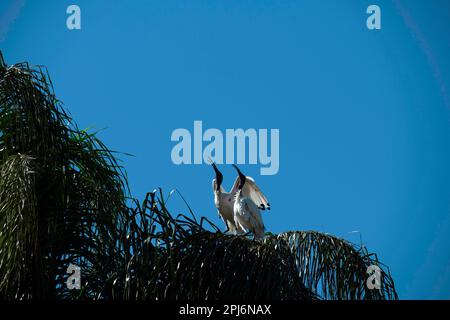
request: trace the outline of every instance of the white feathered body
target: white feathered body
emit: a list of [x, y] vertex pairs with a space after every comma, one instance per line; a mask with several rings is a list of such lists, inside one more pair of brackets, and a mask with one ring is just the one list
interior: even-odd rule
[[230, 233], [235, 234], [241, 234], [245, 232], [240, 227], [236, 227], [235, 223], [234, 214], [234, 203], [235, 193], [231, 193], [225, 192], [221, 186], [220, 190], [216, 190], [215, 185], [215, 179], [213, 180], [214, 202], [216, 207], [219, 215], [227, 226]]
[[235, 196], [233, 208], [235, 225], [245, 230], [250, 231], [255, 235], [255, 239], [262, 239], [264, 236], [265, 227], [258, 207], [252, 199], [242, 194], [242, 191], [238, 191]]

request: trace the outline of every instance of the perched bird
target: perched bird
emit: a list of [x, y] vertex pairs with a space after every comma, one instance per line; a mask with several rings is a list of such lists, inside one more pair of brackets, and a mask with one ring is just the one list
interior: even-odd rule
[[245, 230], [252, 232], [256, 240], [264, 238], [264, 233], [265, 227], [260, 212], [260, 210], [270, 209], [270, 205], [267, 200], [251, 177], [246, 177], [239, 169], [236, 165], [232, 165], [238, 171], [238, 177], [233, 188], [237, 188], [235, 195], [234, 204], [233, 208], [235, 225]]
[[241, 234], [245, 233], [243, 229], [235, 225], [234, 213], [233, 208], [234, 204], [234, 200], [237, 189], [234, 185], [230, 192], [226, 192], [222, 186], [223, 179], [223, 175], [218, 169], [215, 163], [211, 161], [211, 164], [216, 174], [216, 178], [212, 180], [212, 184], [214, 195], [214, 201], [215, 205], [218, 210], [219, 215], [227, 226], [227, 231], [233, 234]]

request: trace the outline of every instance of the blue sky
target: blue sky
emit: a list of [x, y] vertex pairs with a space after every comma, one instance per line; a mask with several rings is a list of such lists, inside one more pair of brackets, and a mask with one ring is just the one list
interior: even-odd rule
[[[273, 208], [264, 218], [268, 231], [319, 230], [359, 243], [359, 236], [348, 232], [360, 230], [364, 244], [389, 266], [401, 299], [450, 298], [450, 52], [450, 1], [437, 1], [271, 1], [267, 0], [203, 1], [70, 1], [5, 0], [0, 3], [0, 47], [8, 63], [25, 61], [48, 66], [57, 93], [81, 128], [105, 129], [99, 135], [112, 149], [130, 153], [135, 157], [121, 156], [127, 169], [133, 196], [140, 197], [159, 186], [168, 192], [174, 188], [179, 189], [197, 214], [206, 216], [222, 226], [214, 207], [211, 188], [213, 172], [207, 165], [173, 165], [170, 155], [174, 143], [170, 141], [172, 130], [179, 128], [193, 129], [193, 120], [202, 120], [204, 128], [276, 128], [280, 129], [280, 172], [272, 176], [260, 176], [259, 165], [242, 165], [241, 169], [256, 180], [269, 199]], [[82, 31], [69, 31], [66, 27], [66, 7], [74, 2], [82, 10]], [[382, 30], [371, 31], [366, 28], [366, 7], [371, 4], [380, 5], [382, 14]], [[225, 185], [230, 188], [236, 175], [231, 167], [220, 166], [225, 177]], [[174, 196], [169, 203], [175, 214], [186, 210], [182, 202]]]

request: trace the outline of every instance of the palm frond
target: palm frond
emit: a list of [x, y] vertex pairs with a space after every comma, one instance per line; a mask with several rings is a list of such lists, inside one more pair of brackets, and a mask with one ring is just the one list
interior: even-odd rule
[[[114, 256], [115, 244], [115, 227], [118, 222], [118, 216], [125, 212], [126, 196], [128, 189], [125, 172], [109, 149], [94, 135], [78, 129], [55, 96], [47, 71], [41, 67], [32, 67], [25, 63], [8, 66], [0, 58], [0, 167], [7, 165], [10, 158], [22, 154], [33, 158], [33, 185], [31, 186], [35, 199], [36, 218], [35, 222], [36, 242], [39, 246], [42, 270], [38, 270], [46, 280], [46, 284], [49, 289], [38, 294], [23, 292], [27, 297], [59, 297], [67, 276], [65, 271], [69, 263], [73, 263], [93, 271], [102, 270], [89, 279], [93, 285], [100, 283], [107, 277], [109, 268], [113, 268], [112, 260]], [[8, 292], [22, 297], [22, 284], [14, 282], [17, 287], [8, 287]], [[3, 218], [25, 214], [17, 210], [13, 212], [1, 212]], [[15, 218], [13, 228], [21, 228], [22, 220]], [[6, 252], [1, 252], [0, 263], [7, 260]], [[5, 237], [2, 241], [9, 243], [13, 238], [9, 239]], [[0, 207], [10, 208], [0, 201]], [[14, 185], [13, 180], [8, 186]]]
[[[394, 299], [398, 298], [393, 281], [388, 268], [378, 261], [376, 255], [368, 253], [365, 248], [359, 248], [345, 240], [326, 234], [313, 231], [294, 231], [280, 234], [269, 238], [267, 243], [286, 245], [294, 259], [299, 276], [306, 287], [312, 290], [318, 295], [325, 299], [352, 300], [368, 299], [369, 300]], [[369, 274], [367, 273], [368, 267], [376, 265], [381, 270], [380, 289], [369, 289], [367, 285]]]
[[[179, 299], [183, 300], [190, 299], [246, 299], [312, 299], [316, 296], [302, 284], [295, 267], [295, 261], [286, 246], [278, 248], [245, 238], [223, 234], [212, 224], [203, 225], [203, 221], [198, 222], [194, 219], [186, 216], [173, 217], [166, 208], [162, 194], [149, 193], [141, 205], [137, 204], [129, 216], [128, 224], [121, 234], [124, 238], [121, 253], [124, 268], [113, 281], [114, 299]], [[208, 231], [207, 226], [217, 230], [213, 232]]]
[[0, 295], [10, 299], [25, 299], [35, 296], [39, 296], [44, 294], [46, 280], [42, 271], [41, 256], [38, 238], [38, 223], [37, 201], [35, 191], [35, 174], [33, 170], [33, 159], [25, 155], [18, 154], [10, 157], [4, 162], [0, 169], [0, 270]]

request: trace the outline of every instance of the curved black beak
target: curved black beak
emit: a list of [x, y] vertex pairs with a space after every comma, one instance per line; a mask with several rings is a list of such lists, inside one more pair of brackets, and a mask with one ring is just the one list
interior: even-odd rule
[[219, 191], [220, 189], [220, 187], [223, 181], [223, 176], [221, 172], [218, 169], [215, 163], [213, 161], [211, 164], [215, 172], [216, 176], [216, 190]]
[[239, 189], [243, 189], [242, 188], [244, 185], [246, 181], [246, 177], [235, 164], [231, 165], [235, 168], [238, 173], [238, 174], [240, 178], [240, 182]]

